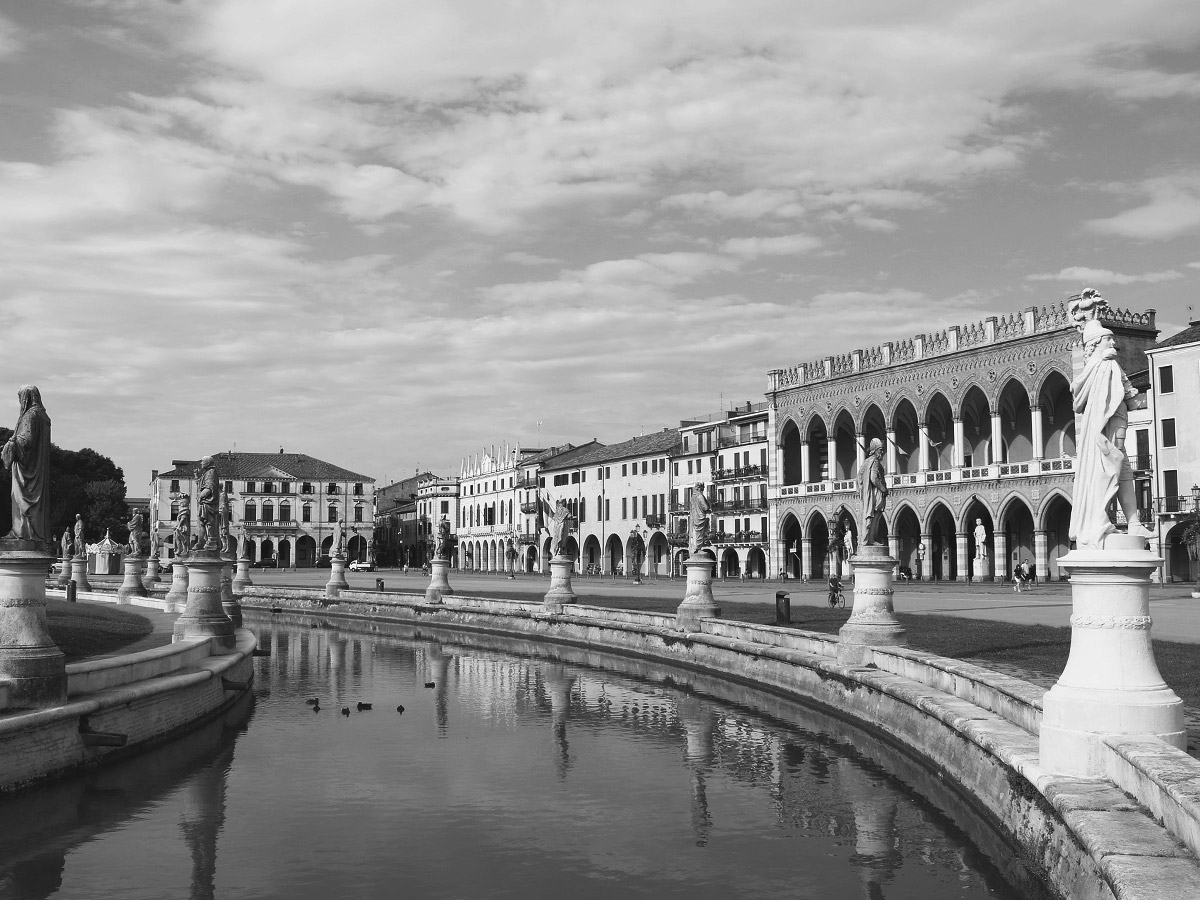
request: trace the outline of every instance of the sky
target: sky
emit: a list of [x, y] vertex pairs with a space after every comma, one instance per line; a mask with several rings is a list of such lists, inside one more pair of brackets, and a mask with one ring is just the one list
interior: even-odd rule
[[456, 475], [463, 458], [504, 442], [526, 446], [621, 440], [764, 396], [768, 370], [1062, 299], [1090, 285], [1120, 308], [1156, 308], [1163, 338], [1187, 325], [1200, 273], [1200, 7], [1191, 0], [1054, 2], [718, 0], [324, 0], [0, 0], [0, 392], [9, 391], [14, 424], [20, 385], [39, 385], [60, 447], [98, 449], [124, 468], [130, 496], [173, 460], [224, 450], [305, 452], [388, 483], [422, 470]]

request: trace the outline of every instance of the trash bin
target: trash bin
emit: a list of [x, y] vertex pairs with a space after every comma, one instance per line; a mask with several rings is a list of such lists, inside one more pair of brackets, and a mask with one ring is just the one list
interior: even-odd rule
[[782, 591], [776, 591], [776, 624], [790, 624], [791, 620], [790, 605], [790, 597], [788, 592]]
[[67, 583], [66, 588], [66, 602], [77, 602], [77, 590], [78, 586], [76, 582], [72, 580]]
[[383, 579], [378, 579], [377, 577], [376, 582], [376, 590], [381, 591], [385, 590], [385, 584]]

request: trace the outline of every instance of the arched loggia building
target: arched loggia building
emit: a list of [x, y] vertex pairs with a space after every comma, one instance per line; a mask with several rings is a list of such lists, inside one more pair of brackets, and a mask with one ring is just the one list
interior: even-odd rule
[[[1032, 562], [1040, 580], [1060, 578], [1056, 559], [1067, 551], [1076, 435], [1069, 382], [1081, 356], [1078, 333], [1062, 303], [921, 335], [769, 372], [769, 434], [773, 443], [770, 493], [770, 570], [794, 577], [826, 578], [838, 549], [829, 536], [848, 511], [858, 531], [862, 527], [857, 474], [873, 438], [882, 441], [890, 493], [885, 515], [890, 553], [923, 580], [1008, 580], [1018, 562]], [[1153, 309], [1141, 314], [1109, 308], [1104, 322], [1118, 337], [1123, 369], [1137, 382], [1157, 333]], [[984, 541], [976, 541], [976, 528], [983, 528]]]

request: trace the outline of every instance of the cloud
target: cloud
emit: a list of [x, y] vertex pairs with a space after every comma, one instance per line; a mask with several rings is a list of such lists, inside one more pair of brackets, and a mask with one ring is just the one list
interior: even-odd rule
[[536, 266], [561, 264], [561, 260], [555, 258], [543, 256], [523, 251], [510, 251], [501, 257], [504, 261], [526, 266]]
[[1184, 275], [1174, 270], [1148, 272], [1137, 275], [1131, 275], [1114, 272], [1110, 270], [1076, 266], [1065, 268], [1056, 273], [1040, 273], [1027, 276], [1026, 281], [1057, 281], [1090, 285], [1129, 284], [1140, 283], [1155, 284], [1180, 279]]
[[0, 14], [0, 58], [18, 53], [23, 48], [18, 29], [15, 24]]
[[724, 242], [720, 249], [724, 252], [750, 260], [765, 256], [790, 256], [809, 252], [820, 247], [823, 241], [807, 233], [764, 237], [732, 238]]
[[1107, 218], [1090, 220], [1084, 224], [1086, 228], [1094, 232], [1146, 241], [1171, 239], [1200, 229], [1200, 172], [1183, 172], [1170, 175], [1150, 178], [1129, 190], [1150, 197], [1149, 202]]

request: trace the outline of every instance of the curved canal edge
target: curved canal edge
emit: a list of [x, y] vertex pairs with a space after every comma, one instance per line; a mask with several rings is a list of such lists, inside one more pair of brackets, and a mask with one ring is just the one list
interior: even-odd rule
[[224, 712], [250, 690], [254, 674], [252, 657], [257, 638], [251, 631], [238, 629], [234, 653], [213, 654], [210, 638], [183, 641], [136, 653], [67, 665], [68, 701], [57, 707], [0, 713], [0, 792], [9, 792], [83, 768], [99, 766], [143, 750], [193, 728]]
[[678, 631], [675, 616], [573, 604], [554, 614], [537, 602], [449, 595], [432, 605], [421, 595], [342, 589], [334, 600], [318, 589], [250, 586], [240, 600], [244, 607], [268, 614], [277, 609], [331, 618], [420, 623], [629, 654], [720, 676], [819, 705], [901, 745], [957, 786], [962, 795], [1011, 841], [1057, 895], [1065, 898], [1139, 900], [1200, 895], [1200, 762], [1161, 741], [1146, 738], [1110, 740], [1109, 779], [1088, 779], [1051, 775], [1038, 765], [1042, 689], [1019, 679], [956, 660], [903, 648], [875, 646], [857, 666], [838, 663], [836, 636], [710, 618], [700, 619], [698, 631]]

